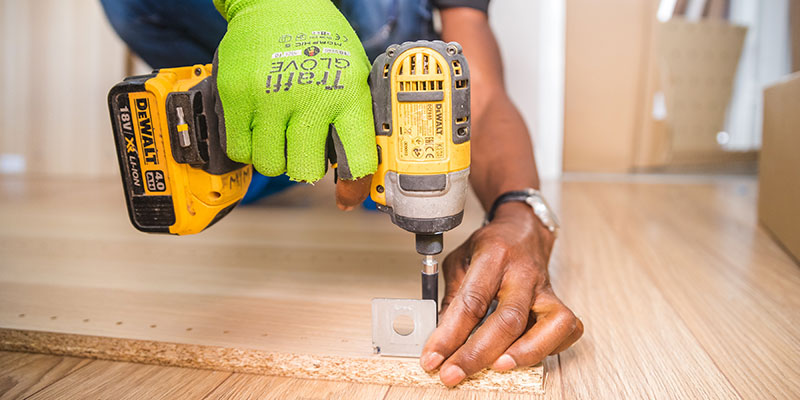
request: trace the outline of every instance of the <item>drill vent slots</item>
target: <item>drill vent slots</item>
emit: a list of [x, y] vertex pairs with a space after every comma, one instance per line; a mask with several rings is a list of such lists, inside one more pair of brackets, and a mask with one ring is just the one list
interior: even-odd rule
[[[463, 75], [463, 71], [459, 60], [452, 60], [452, 65], [455, 77], [459, 77]], [[468, 79], [457, 79], [455, 82], [456, 89], [463, 89], [467, 87], [468, 83]]]
[[[404, 92], [417, 92], [442, 91], [443, 87], [444, 77], [442, 71], [442, 65], [434, 58], [422, 52], [414, 52], [406, 56], [398, 70], [398, 81], [399, 91]], [[383, 73], [387, 74], [386, 69]]]

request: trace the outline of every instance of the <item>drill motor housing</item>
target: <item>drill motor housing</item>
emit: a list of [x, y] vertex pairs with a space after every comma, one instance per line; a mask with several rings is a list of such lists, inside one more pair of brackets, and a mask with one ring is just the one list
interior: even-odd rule
[[416, 234], [417, 251], [421, 254], [432, 255], [442, 252], [442, 233], [458, 226], [462, 220], [468, 185], [470, 162], [470, 91], [468, 66], [459, 43], [438, 41], [416, 41], [391, 46], [374, 61], [370, 76], [379, 164], [372, 181], [371, 196], [380, 210], [390, 214], [393, 224]]

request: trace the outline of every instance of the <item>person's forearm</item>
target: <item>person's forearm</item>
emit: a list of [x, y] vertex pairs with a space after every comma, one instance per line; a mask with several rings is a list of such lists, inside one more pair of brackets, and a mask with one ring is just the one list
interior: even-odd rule
[[472, 159], [470, 181], [484, 208], [488, 209], [499, 195], [507, 191], [531, 187], [539, 189], [539, 182], [529, 133], [520, 114], [509, 98], [504, 87], [502, 64], [498, 47], [485, 15], [481, 12], [467, 8], [452, 8], [442, 10], [442, 39], [446, 41], [456, 41], [461, 44], [469, 63], [471, 78], [471, 135]]

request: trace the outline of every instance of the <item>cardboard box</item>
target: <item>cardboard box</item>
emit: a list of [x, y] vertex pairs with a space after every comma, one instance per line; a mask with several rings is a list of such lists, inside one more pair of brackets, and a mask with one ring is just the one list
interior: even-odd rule
[[800, 260], [800, 72], [789, 76], [785, 81], [767, 88], [764, 92], [764, 120], [762, 146], [759, 171], [759, 193], [758, 212], [760, 221], [793, 256], [796, 260]]

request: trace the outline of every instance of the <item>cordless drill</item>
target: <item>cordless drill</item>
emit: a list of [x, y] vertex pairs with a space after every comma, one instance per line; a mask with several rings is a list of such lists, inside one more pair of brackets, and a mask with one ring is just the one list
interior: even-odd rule
[[417, 41], [391, 46], [375, 60], [370, 76], [379, 164], [371, 184], [371, 196], [380, 210], [390, 214], [393, 224], [415, 234], [417, 252], [423, 256], [422, 283], [422, 298], [438, 301], [438, 261], [433, 257], [443, 251], [443, 233], [461, 224], [467, 191], [470, 162], [470, 95], [468, 66], [459, 43]]
[[[371, 197], [396, 225], [416, 235], [416, 250], [423, 255], [423, 298], [437, 301], [438, 262], [432, 257], [442, 251], [442, 233], [456, 227], [462, 220], [470, 165], [469, 74], [466, 61], [457, 43], [420, 41], [391, 46], [374, 62], [370, 77], [379, 164], [371, 185]], [[107, 97], [129, 217], [133, 225], [141, 231], [182, 235], [198, 233], [217, 222], [234, 208], [245, 194], [252, 175], [252, 166], [231, 161], [221, 146], [219, 100], [215, 93], [211, 65], [161, 69], [147, 75], [130, 77], [113, 87]]]

